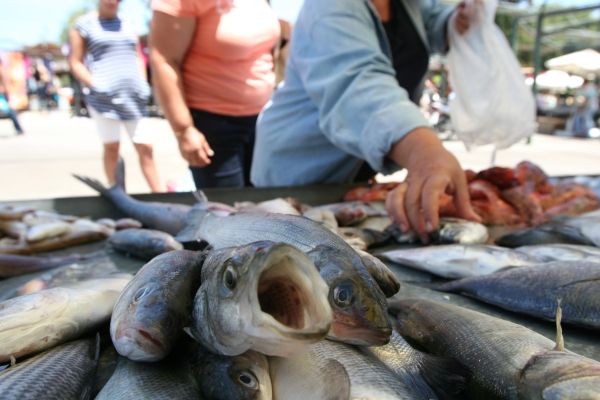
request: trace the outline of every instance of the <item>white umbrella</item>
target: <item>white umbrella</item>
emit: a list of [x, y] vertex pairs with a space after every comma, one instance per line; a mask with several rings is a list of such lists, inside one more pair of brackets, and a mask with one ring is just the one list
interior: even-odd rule
[[574, 74], [584, 76], [595, 73], [595, 74], [600, 73], [600, 53], [592, 49], [587, 49], [567, 54], [551, 59], [546, 62], [546, 67], [553, 69], [560, 70]]

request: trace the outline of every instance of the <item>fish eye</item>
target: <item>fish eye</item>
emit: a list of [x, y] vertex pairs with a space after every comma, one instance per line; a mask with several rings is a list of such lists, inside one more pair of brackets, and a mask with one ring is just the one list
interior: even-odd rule
[[342, 284], [335, 287], [333, 293], [333, 297], [335, 304], [341, 307], [347, 307], [351, 305], [354, 301], [353, 290], [352, 286], [349, 284]]
[[257, 389], [258, 387], [258, 381], [256, 377], [251, 372], [243, 371], [241, 372], [240, 372], [237, 378], [238, 382], [244, 386], [249, 388], [252, 389]]
[[237, 272], [235, 268], [231, 265], [228, 265], [224, 273], [223, 277], [223, 281], [226, 288], [230, 290], [234, 290], [237, 284]]

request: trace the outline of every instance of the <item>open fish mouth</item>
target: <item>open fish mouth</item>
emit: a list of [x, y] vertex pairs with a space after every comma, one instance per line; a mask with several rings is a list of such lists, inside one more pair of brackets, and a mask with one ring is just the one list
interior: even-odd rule
[[331, 310], [327, 300], [328, 289], [313, 263], [302, 254], [295, 255], [301, 252], [286, 245], [276, 245], [267, 254], [256, 282], [256, 297], [263, 319], [271, 321], [276, 329], [291, 336], [300, 335], [304, 337], [314, 335], [317, 339], [328, 333], [331, 321]]

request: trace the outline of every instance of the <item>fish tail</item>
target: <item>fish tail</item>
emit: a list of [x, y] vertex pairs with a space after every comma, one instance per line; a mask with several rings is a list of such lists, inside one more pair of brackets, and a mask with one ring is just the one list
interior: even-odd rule
[[202, 190], [199, 189], [195, 191], [194, 190], [193, 195], [194, 197], [198, 203], [207, 203], [208, 201], [208, 199], [206, 195]]
[[124, 159], [120, 156], [117, 164], [117, 168], [115, 170], [115, 185], [113, 186], [117, 186], [120, 187], [124, 192], [125, 190], [125, 166]]
[[434, 356], [428, 354], [424, 354], [421, 364], [421, 371], [423, 377], [440, 399], [446, 399], [455, 398], [466, 390], [467, 381], [472, 373], [466, 367], [454, 359]]
[[108, 193], [109, 189], [107, 188], [101, 183], [98, 180], [91, 178], [75, 174], [72, 174], [72, 176], [89, 186], [101, 194], [104, 195]]

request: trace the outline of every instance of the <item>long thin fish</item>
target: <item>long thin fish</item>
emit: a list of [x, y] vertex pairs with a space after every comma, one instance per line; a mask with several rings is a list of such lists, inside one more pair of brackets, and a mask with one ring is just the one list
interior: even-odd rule
[[56, 256], [52, 257], [16, 255], [6, 254], [0, 254], [0, 278], [6, 278], [54, 268], [89, 259], [96, 256], [96, 254], [92, 255], [80, 254], [74, 254], [60, 257]]

